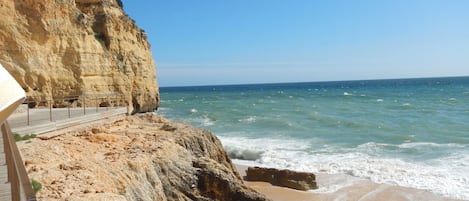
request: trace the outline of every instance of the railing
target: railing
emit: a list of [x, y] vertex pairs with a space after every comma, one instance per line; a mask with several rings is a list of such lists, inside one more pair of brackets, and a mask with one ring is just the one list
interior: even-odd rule
[[[71, 96], [64, 98], [50, 98], [46, 99], [38, 97], [29, 97], [23, 102], [22, 109], [20, 108], [17, 113], [10, 116], [9, 121], [11, 126], [15, 128], [19, 126], [27, 126], [60, 120], [68, 118], [72, 118], [100, 112], [114, 108], [121, 107], [129, 107], [123, 94], [101, 94], [99, 95], [91, 95]], [[15, 115], [19, 113], [26, 113], [26, 115]], [[35, 113], [40, 113], [40, 115], [32, 115]]]
[[11, 185], [11, 195], [12, 201], [36, 201], [36, 197], [27, 173], [19, 151], [9, 126], [6, 122], [1, 125], [1, 131], [3, 136], [4, 150], [7, 167], [8, 177], [8, 181]]
[[17, 109], [17, 112], [9, 117], [8, 121], [0, 125], [3, 141], [6, 165], [7, 165], [8, 183], [11, 187], [11, 201], [36, 201], [35, 193], [33, 189], [19, 151], [13, 136], [10, 125], [14, 128], [27, 126], [34, 124], [38, 125], [47, 124], [47, 122], [58, 121], [68, 118], [74, 118], [94, 113], [107, 113], [106, 110], [114, 111], [119, 107], [126, 107], [129, 114], [128, 104], [123, 94], [103, 94], [99, 95], [74, 96], [60, 99], [42, 99], [38, 97], [29, 97], [23, 102], [22, 109]]

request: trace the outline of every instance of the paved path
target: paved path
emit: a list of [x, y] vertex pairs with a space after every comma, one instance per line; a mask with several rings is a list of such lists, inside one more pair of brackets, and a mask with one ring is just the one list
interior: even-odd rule
[[103, 107], [97, 108], [84, 108], [61, 108], [49, 110], [50, 109], [29, 109], [29, 121], [28, 118], [28, 113], [25, 111], [21, 113], [12, 114], [8, 119], [9, 124], [14, 133], [23, 134], [39, 134], [56, 130], [104, 118], [127, 113], [127, 107]]

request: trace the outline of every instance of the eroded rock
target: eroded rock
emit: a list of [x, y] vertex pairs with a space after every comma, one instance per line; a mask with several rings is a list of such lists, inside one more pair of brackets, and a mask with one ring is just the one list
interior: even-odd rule
[[[143, 114], [132, 116], [126, 116], [103, 123], [97, 122], [90, 124], [93, 128], [84, 125], [79, 128], [70, 129], [64, 134], [47, 140], [35, 139], [28, 143], [18, 143], [24, 160], [28, 162], [27, 168], [30, 178], [42, 183], [43, 188], [37, 195], [40, 200], [48, 201], [53, 200], [114, 200], [145, 201], [195, 200], [202, 201], [218, 200], [223, 201], [258, 201], [267, 200], [264, 196], [246, 186], [232, 164], [218, 139], [210, 132], [180, 123], [174, 123], [151, 114]], [[108, 129], [106, 134], [89, 132], [94, 129], [99, 130]], [[171, 127], [170, 131], [158, 129], [164, 125]], [[89, 140], [92, 139], [109, 139], [113, 140]], [[87, 135], [81, 135], [85, 130]]]
[[[91, 105], [112, 106], [116, 105], [123, 106], [129, 105], [133, 113], [140, 112], [153, 111], [159, 106], [159, 92], [156, 78], [155, 65], [145, 33], [123, 10], [119, 4], [119, 0], [57, 0], [48, 1], [28, 0], [1, 0], [0, 5], [0, 12], [2, 16], [0, 23], [0, 62], [15, 78], [27, 93], [30, 107], [40, 106], [49, 104], [48, 100], [67, 98], [67, 101], [54, 101], [52, 106], [57, 107]], [[77, 99], [87, 95], [87, 99]]]
[[259, 181], [268, 182], [274, 185], [291, 188], [299, 190], [305, 190], [318, 189], [317, 185], [315, 177], [316, 176], [312, 173], [299, 172], [288, 170], [281, 170], [273, 168], [249, 167], [246, 171], [246, 179], [250, 181]]

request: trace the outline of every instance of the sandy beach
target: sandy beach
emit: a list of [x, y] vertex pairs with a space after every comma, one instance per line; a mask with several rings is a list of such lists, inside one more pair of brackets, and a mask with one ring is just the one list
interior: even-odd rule
[[[357, 200], [364, 201], [415, 201], [419, 200], [434, 201], [452, 201], [457, 199], [446, 198], [430, 192], [422, 190], [384, 184], [378, 184], [365, 179], [356, 178], [348, 175], [334, 174], [328, 174], [323, 173], [319, 174], [316, 174], [316, 177], [319, 189], [311, 191], [302, 191], [271, 185], [270, 183], [260, 182], [244, 181], [247, 185], [271, 199], [275, 201], [309, 201], [314, 200], [329, 201], [353, 201]], [[236, 164], [235, 165], [242, 177], [244, 177], [247, 166]]]

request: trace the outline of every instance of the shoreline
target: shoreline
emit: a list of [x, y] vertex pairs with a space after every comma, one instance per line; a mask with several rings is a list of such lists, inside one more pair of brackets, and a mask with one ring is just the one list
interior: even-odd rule
[[301, 191], [283, 187], [275, 186], [266, 182], [247, 181], [244, 179], [245, 171], [249, 166], [238, 164], [233, 162], [233, 164], [243, 179], [246, 185], [263, 194], [268, 198], [274, 201], [287, 201], [336, 200], [350, 200], [373, 201], [386, 201], [390, 200], [397, 201], [414, 201], [421, 200], [444, 201], [458, 201], [457, 199], [447, 198], [429, 191], [386, 184], [380, 184], [364, 179], [342, 174], [337, 174], [315, 173], [319, 189], [308, 191]]
[[[45, 200], [56, 200], [66, 198], [75, 199], [94, 200], [100, 198], [113, 198], [113, 200], [125, 200], [129, 197], [146, 197], [156, 190], [147, 184], [157, 181], [175, 180], [165, 176], [164, 171], [152, 172], [156, 168], [150, 168], [151, 172], [145, 172], [148, 167], [165, 167], [169, 164], [177, 164], [178, 168], [168, 167], [174, 170], [184, 166], [191, 171], [195, 164], [187, 162], [200, 159], [199, 154], [207, 152], [196, 149], [201, 144], [189, 144], [204, 139], [203, 144], [216, 148], [215, 155], [226, 157], [222, 162], [234, 176], [237, 171], [243, 180], [245, 173], [245, 169], [250, 166], [228, 158], [223, 147], [214, 135], [208, 134], [204, 131], [185, 124], [175, 123], [153, 114], [145, 115], [123, 116], [83, 124], [66, 129], [42, 135], [30, 142], [19, 143], [30, 176], [43, 184], [44, 189], [39, 192], [39, 197]], [[428, 191], [385, 184], [378, 184], [368, 180], [343, 174], [335, 174], [315, 173], [319, 189], [310, 191], [301, 191], [272, 185], [265, 182], [255, 182], [236, 179], [236, 183], [243, 187], [234, 189], [246, 189], [254, 195], [259, 193], [274, 201], [346, 200], [379, 201], [383, 200], [408, 201], [414, 200], [457, 201]], [[122, 194], [121, 189], [143, 189], [147, 191], [136, 194], [129, 193]], [[140, 175], [150, 174], [155, 176], [151, 182], [139, 181], [134, 178], [147, 178]], [[199, 178], [211, 178], [203, 186], [218, 184], [217, 177], [209, 176]], [[184, 141], [183, 145], [175, 143], [176, 139]], [[222, 165], [217, 165], [213, 169], [216, 173]], [[117, 181], [118, 186], [108, 184]], [[133, 175], [130, 179], [125, 174]], [[102, 168], [112, 166], [112, 169]], [[159, 187], [167, 186], [162, 183]], [[188, 183], [184, 180], [183, 186]], [[208, 135], [204, 138], [201, 134]], [[181, 153], [186, 153], [183, 158]], [[204, 192], [202, 188], [199, 193]], [[203, 161], [198, 161], [203, 165]]]

